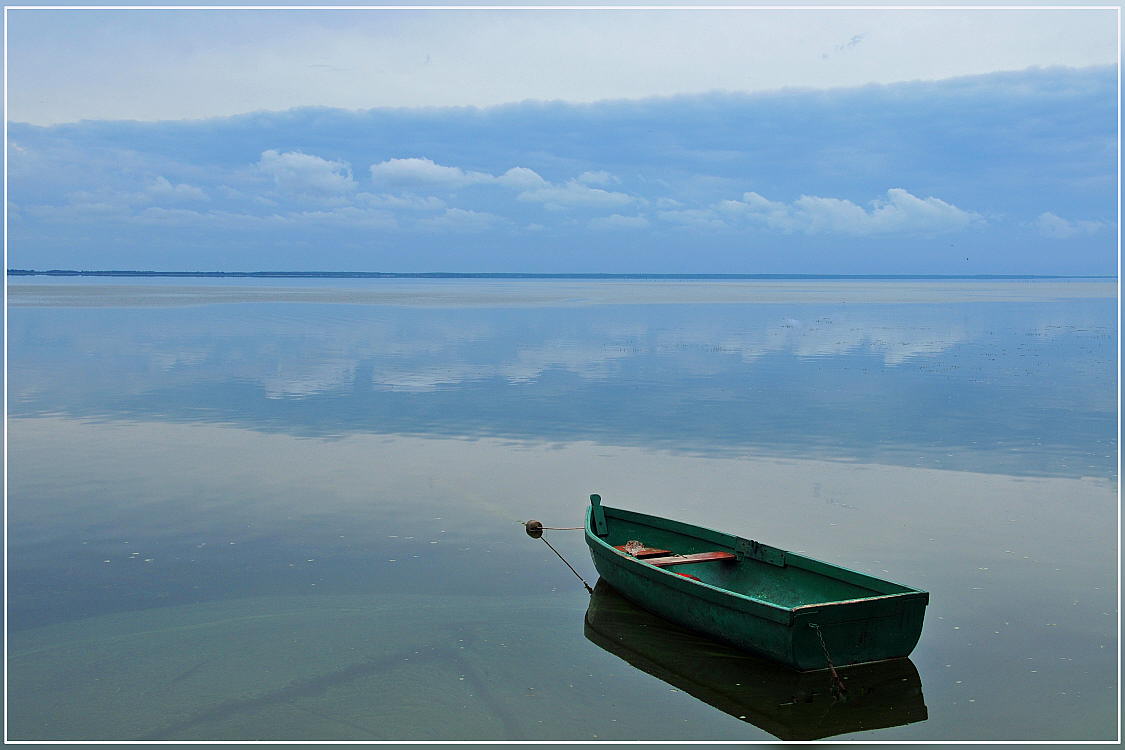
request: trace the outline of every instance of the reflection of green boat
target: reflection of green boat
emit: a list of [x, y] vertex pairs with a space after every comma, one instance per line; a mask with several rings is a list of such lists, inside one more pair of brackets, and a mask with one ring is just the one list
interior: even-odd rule
[[585, 535], [598, 574], [626, 597], [646, 609], [679, 624], [804, 671], [904, 657], [912, 651], [920, 634], [929, 593], [728, 534], [645, 514], [602, 506], [600, 497], [594, 494], [586, 516]]
[[744, 720], [783, 740], [812, 740], [841, 734], [897, 726], [926, 720], [927, 712], [917, 671], [909, 659], [904, 658], [842, 668], [837, 672], [848, 690], [842, 699], [833, 691], [833, 680], [826, 671], [800, 672], [732, 648], [676, 626], [631, 604], [603, 580], [597, 583], [586, 616], [585, 637], [635, 667], [731, 715]]

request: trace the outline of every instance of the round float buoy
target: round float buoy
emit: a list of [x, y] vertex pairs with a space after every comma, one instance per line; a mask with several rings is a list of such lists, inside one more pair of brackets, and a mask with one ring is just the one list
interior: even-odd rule
[[529, 520], [524, 524], [527, 535], [532, 538], [541, 538], [543, 534], [543, 524], [536, 520]]

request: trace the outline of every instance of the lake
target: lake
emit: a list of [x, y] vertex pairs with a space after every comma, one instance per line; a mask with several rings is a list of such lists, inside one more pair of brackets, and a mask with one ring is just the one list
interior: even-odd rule
[[[8, 332], [8, 731], [10, 740], [771, 740], [825, 736], [857, 741], [1110, 740], [1117, 738], [1117, 282], [1101, 280], [358, 280], [34, 279], [10, 282]], [[593, 491], [612, 505], [714, 527], [931, 592], [921, 640], [907, 663], [857, 677], [846, 701], [833, 698], [825, 673], [792, 674], [665, 626], [599, 586], [593, 599], [546, 545], [525, 535], [522, 521], [577, 527]], [[596, 578], [580, 531], [549, 531], [547, 538], [591, 584]]]

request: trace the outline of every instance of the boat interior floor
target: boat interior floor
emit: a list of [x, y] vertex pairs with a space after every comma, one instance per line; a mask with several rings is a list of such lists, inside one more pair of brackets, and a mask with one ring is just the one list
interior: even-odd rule
[[[737, 554], [727, 551], [708, 550], [705, 541], [697, 540], [685, 545], [680, 537], [670, 544], [661, 538], [651, 542], [654, 546], [638, 540], [653, 536], [651, 528], [620, 528], [614, 535], [618, 541], [629, 540], [614, 547], [642, 561], [662, 569], [676, 567], [676, 574], [734, 592], [760, 599], [782, 607], [791, 607], [815, 603], [865, 598], [885, 593], [791, 565], [778, 566], [757, 560], [745, 559], [736, 566]], [[665, 547], [679, 547], [683, 552], [672, 551]]]

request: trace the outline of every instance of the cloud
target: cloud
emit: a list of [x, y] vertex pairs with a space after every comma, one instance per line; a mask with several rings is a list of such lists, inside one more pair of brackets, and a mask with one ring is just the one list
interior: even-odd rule
[[578, 207], [613, 207], [622, 206], [637, 202], [637, 198], [624, 193], [607, 191], [599, 188], [591, 188], [574, 179], [562, 184], [552, 184], [541, 188], [520, 193], [517, 197], [520, 201], [542, 203], [546, 207], [555, 210]]
[[186, 209], [171, 209], [159, 207], [149, 207], [128, 219], [143, 224], [151, 224], [175, 226], [192, 226], [206, 221], [208, 214]]
[[1032, 225], [1041, 235], [1055, 239], [1066, 239], [1078, 236], [1092, 235], [1102, 231], [1108, 226], [1105, 222], [1081, 220], [1071, 221], [1058, 216], [1050, 212], [1041, 213]]
[[356, 189], [356, 184], [352, 177], [350, 166], [346, 163], [328, 160], [312, 155], [296, 152], [280, 153], [273, 149], [262, 152], [257, 167], [262, 173], [270, 177], [279, 188], [296, 193], [345, 193]]
[[386, 230], [398, 228], [398, 224], [394, 215], [387, 211], [349, 206], [342, 206], [323, 210], [301, 211], [260, 215], [227, 211], [197, 211], [179, 208], [149, 207], [135, 214], [117, 216], [118, 220], [139, 225], [202, 228], [221, 230], [238, 230], [263, 231], [273, 229], [284, 229], [288, 231], [308, 230], [318, 228], [336, 229], [341, 228], [364, 230]]
[[639, 215], [633, 216], [627, 216], [615, 213], [604, 217], [595, 217], [588, 222], [589, 228], [596, 230], [619, 230], [642, 229], [648, 228], [650, 224], [649, 220], [644, 217]]
[[279, 205], [277, 201], [262, 195], [236, 189], [228, 185], [221, 184], [213, 188], [219, 197], [233, 204], [242, 203], [250, 203], [255, 205], [273, 208]]
[[708, 209], [682, 209], [657, 212], [657, 216], [664, 221], [684, 227], [699, 229], [725, 229], [730, 227], [715, 211]]
[[[600, 101], [719, 90], [758, 91], [792, 87], [843, 87], [1023, 69], [1031, 66], [1115, 64], [1117, 57], [1115, 8], [1099, 9], [851, 9], [789, 9], [633, 10], [629, 12], [478, 10], [468, 13], [430, 8], [253, 12], [217, 8], [201, 14], [98, 11], [97, 34], [90, 34], [90, 11], [14, 12], [8, 20], [9, 119], [43, 124], [95, 119], [161, 120], [210, 117], [311, 106], [346, 108], [389, 107], [483, 106], [530, 100]], [[853, 51], [858, 37], [864, 54], [841, 54], [847, 64], [825, 65], [819, 54], [826, 50]], [[584, 65], [568, 65], [576, 50], [582, 50]], [[862, 29], [879, 30], [864, 39]]]
[[432, 196], [423, 197], [412, 195], [375, 194], [363, 192], [355, 196], [356, 201], [371, 206], [392, 209], [397, 209], [415, 211], [438, 210], [446, 207], [446, 203], [442, 199]]
[[461, 232], [483, 232], [494, 228], [499, 225], [507, 223], [505, 219], [490, 213], [456, 208], [448, 208], [441, 214], [437, 216], [419, 220], [417, 226], [427, 229], [442, 231]]
[[620, 179], [606, 171], [602, 170], [596, 170], [594, 171], [588, 171], [584, 172], [577, 177], [577, 181], [589, 185], [607, 185], [620, 183]]
[[734, 218], [745, 217], [770, 229], [785, 232], [792, 232], [796, 227], [796, 223], [792, 215], [792, 209], [783, 203], [768, 200], [756, 192], [749, 192], [744, 194], [742, 201], [732, 200], [725, 200], [716, 205], [717, 210]]
[[453, 190], [473, 185], [494, 185], [523, 190], [540, 188], [550, 184], [533, 170], [519, 166], [511, 168], [499, 176], [484, 172], [465, 170], [459, 167], [442, 165], [428, 158], [411, 157], [390, 159], [370, 167], [372, 178], [376, 183], [393, 187], [407, 188], [417, 186]]
[[[47, 128], [8, 123], [16, 148], [9, 153], [11, 263], [28, 267], [235, 267], [246, 268], [465, 267], [545, 271], [667, 272], [858, 273], [1112, 273], [1117, 259], [1107, 238], [1115, 229], [1116, 68], [1029, 70], [970, 79], [751, 95], [722, 94], [589, 104], [531, 102], [485, 109], [291, 110], [204, 121], [158, 122], [86, 122]], [[449, 231], [490, 225], [489, 216], [504, 218], [485, 231], [463, 232], [451, 248]], [[629, 231], [646, 236], [644, 250], [620, 245]], [[843, 41], [860, 29], [839, 31], [824, 50]], [[141, 212], [146, 208], [195, 209], [192, 213]], [[784, 253], [767, 239], [784, 236]]]
[[174, 185], [163, 176], [158, 176], [146, 187], [146, 191], [152, 198], [179, 201], [205, 201], [209, 200], [207, 193], [199, 187], [181, 183]]
[[362, 208], [351, 206], [344, 206], [327, 210], [305, 211], [289, 214], [287, 218], [298, 224], [307, 225], [336, 226], [349, 228], [372, 229], [391, 229], [398, 226], [397, 220], [392, 213], [384, 210]]
[[838, 234], [860, 236], [870, 235], [911, 234], [929, 235], [960, 230], [984, 221], [979, 214], [961, 209], [936, 197], [920, 198], [901, 188], [891, 188], [886, 193], [886, 198], [871, 200], [869, 210], [847, 199], [804, 195], [789, 204], [770, 200], [755, 192], [745, 193], [741, 201], [725, 200], [716, 205], [716, 209], [726, 215], [740, 218], [768, 229], [788, 233], [799, 231], [808, 234]]
[[454, 190], [465, 187], [493, 185], [518, 190], [517, 200], [532, 203], [541, 203], [547, 208], [557, 210], [580, 207], [590, 208], [623, 206], [637, 201], [635, 197], [622, 193], [609, 191], [587, 185], [581, 180], [608, 181], [613, 178], [607, 172], [585, 171], [579, 178], [552, 184], [532, 169], [520, 166], [513, 167], [498, 175], [477, 171], [468, 171], [456, 166], [442, 165], [429, 158], [413, 157], [391, 159], [371, 166], [370, 171], [376, 183], [392, 187], [407, 188], [421, 186], [436, 189]]
[[533, 170], [522, 167], [513, 167], [496, 179], [496, 182], [507, 187], [522, 189], [534, 189], [547, 186], [549, 183]]
[[106, 186], [100, 186], [92, 190], [79, 190], [65, 194], [69, 207], [79, 212], [94, 212], [126, 214], [135, 208], [157, 205], [206, 202], [210, 200], [208, 193], [200, 187], [183, 183], [174, 184], [163, 176], [157, 176], [141, 187], [133, 185], [123, 189], [116, 189]]
[[422, 185], [455, 189], [469, 185], [492, 182], [496, 179], [492, 175], [480, 172], [466, 171], [458, 167], [443, 166], [427, 158], [410, 158], [395, 158], [370, 166], [371, 177], [376, 183], [394, 186], [411, 186]]

